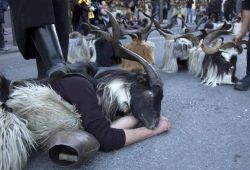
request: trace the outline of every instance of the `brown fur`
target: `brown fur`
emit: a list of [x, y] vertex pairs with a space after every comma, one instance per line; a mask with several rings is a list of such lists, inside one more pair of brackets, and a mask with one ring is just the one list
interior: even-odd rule
[[[141, 56], [147, 61], [151, 64], [155, 63], [154, 62], [153, 50], [153, 46], [151, 43], [143, 41], [137, 40], [133, 40], [133, 41], [123, 46], [130, 50], [136, 53]], [[143, 66], [137, 62], [124, 59], [122, 59], [122, 63], [121, 66], [123, 70], [139, 72], [144, 72]]]

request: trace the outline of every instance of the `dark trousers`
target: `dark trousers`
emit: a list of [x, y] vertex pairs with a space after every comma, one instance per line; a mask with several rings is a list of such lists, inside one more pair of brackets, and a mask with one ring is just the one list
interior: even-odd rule
[[249, 36], [247, 47], [247, 67], [246, 74], [250, 76], [250, 33]]
[[3, 25], [4, 24], [0, 23], [0, 48], [4, 48], [5, 47], [4, 36], [4, 32]]

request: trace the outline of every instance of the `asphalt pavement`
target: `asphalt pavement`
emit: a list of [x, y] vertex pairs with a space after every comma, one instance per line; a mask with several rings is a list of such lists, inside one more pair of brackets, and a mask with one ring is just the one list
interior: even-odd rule
[[[78, 168], [68, 168], [70, 169], [93, 170], [249, 170], [250, 166], [250, 91], [245, 92], [235, 91], [232, 85], [222, 85], [213, 88], [200, 84], [200, 79], [192, 75], [184, 68], [177, 73], [170, 74], [160, 71], [159, 72], [164, 82], [164, 98], [162, 104], [162, 115], [168, 117], [172, 123], [172, 128], [169, 132], [123, 148], [109, 153], [99, 152], [91, 159]], [[0, 54], [0, 71], [8, 77], [12, 79], [18, 79], [36, 77], [35, 61], [31, 60], [27, 61], [23, 59], [19, 52], [14, 53]], [[40, 151], [31, 155], [30, 160], [27, 166], [27, 170], [58, 170], [65, 169], [51, 162], [46, 153]], [[155, 42], [155, 48], [154, 52], [156, 60], [155, 67], [161, 65], [164, 49], [164, 38], [160, 36], [157, 32], [153, 32], [150, 36], [149, 40]], [[246, 66], [245, 59], [245, 50], [238, 58], [236, 75], [240, 78], [244, 76]]]

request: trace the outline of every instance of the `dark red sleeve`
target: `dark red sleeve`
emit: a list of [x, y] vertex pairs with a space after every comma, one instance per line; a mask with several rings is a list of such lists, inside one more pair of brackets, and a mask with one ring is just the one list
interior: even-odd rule
[[102, 113], [100, 106], [98, 106], [98, 101], [96, 95], [95, 90], [92, 84], [86, 79], [82, 77], [76, 76], [68, 77], [61, 80], [55, 85], [52, 84], [52, 88], [56, 88], [54, 90], [61, 95], [64, 99], [68, 101], [72, 104], [76, 106], [78, 113], [80, 113], [82, 117], [82, 124], [85, 129], [90, 133], [94, 135], [100, 143], [102, 150], [106, 152], [121, 148], [125, 145], [125, 134], [124, 130], [120, 129], [115, 129], [110, 127], [110, 123], [106, 120]]

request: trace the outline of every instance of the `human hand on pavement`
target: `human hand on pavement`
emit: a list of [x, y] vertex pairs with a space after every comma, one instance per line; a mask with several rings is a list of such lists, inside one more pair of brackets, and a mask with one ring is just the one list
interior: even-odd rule
[[160, 118], [158, 126], [154, 129], [153, 130], [153, 135], [157, 135], [169, 130], [171, 128], [171, 124], [169, 120], [165, 117], [164, 116], [160, 116]]

